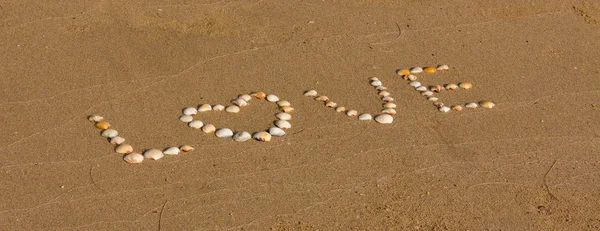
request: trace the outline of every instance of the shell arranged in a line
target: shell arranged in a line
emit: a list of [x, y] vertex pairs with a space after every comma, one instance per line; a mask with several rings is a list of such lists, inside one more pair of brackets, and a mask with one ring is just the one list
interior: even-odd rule
[[488, 100], [484, 100], [484, 101], [479, 102], [479, 104], [481, 107], [490, 109], [494, 107], [495, 106], [495, 102], [494, 104], [493, 102]]
[[463, 110], [463, 106], [459, 105], [455, 105], [451, 107], [452, 110], [457, 111], [461, 111]]
[[270, 141], [272, 136], [267, 132], [256, 132], [258, 133], [254, 133], [253, 138], [260, 141], [268, 142]]
[[398, 106], [397, 105], [391, 102], [386, 102], [388, 103], [383, 104], [383, 107], [386, 109], [394, 109]]
[[425, 86], [420, 86], [418, 87], [417, 87], [414, 89], [421, 92], [428, 91], [428, 88]]
[[423, 72], [428, 73], [434, 73], [438, 70], [434, 67], [431, 66], [423, 68]]
[[372, 120], [372, 116], [370, 114], [366, 113], [359, 115], [358, 119], [362, 121], [365, 121]]
[[417, 74], [421, 73], [423, 72], [423, 68], [421, 67], [414, 67], [410, 69], [410, 73]]
[[352, 116], [357, 116], [358, 114], [359, 113], [355, 110], [348, 110], [347, 112], [346, 110], [346, 115], [349, 116], [354, 117]]
[[118, 135], [118, 131], [113, 129], [107, 129], [103, 131], [102, 130], [101, 136], [105, 137], [106, 138], [112, 138], [117, 136]]
[[289, 120], [293, 117], [289, 114], [284, 112], [279, 112], [281, 113], [277, 113], [276, 116], [278, 119], [283, 120]]
[[177, 147], [171, 147], [167, 148], [162, 152], [166, 155], [178, 155], [180, 151], [181, 150]]
[[272, 136], [276, 136], [280, 137], [285, 135], [286, 134], [284, 130], [278, 127], [271, 127], [270, 129], [269, 127], [268, 133], [272, 135]]
[[377, 122], [383, 124], [389, 124], [393, 122], [393, 117], [391, 115], [387, 114], [382, 114], [375, 116], [374, 119]]
[[217, 130], [216, 130], [215, 134], [217, 137], [224, 138], [228, 138], [233, 136], [233, 131], [231, 129], [227, 128], [221, 128]]
[[149, 149], [144, 152], [143, 156], [148, 159], [156, 160], [160, 159], [164, 157], [164, 153], [161, 151], [157, 149]]
[[397, 69], [397, 74], [402, 76], [406, 76], [410, 74], [411, 73], [409, 69], [399, 69], [398, 71]]
[[279, 101], [279, 97], [273, 94], [270, 94], [266, 96], [267, 101], [271, 102], [275, 102]]
[[248, 105], [247, 101], [243, 99], [239, 98], [234, 100], [231, 102], [239, 107], [244, 107]]
[[235, 105], [231, 105], [227, 107], [226, 107], [225, 111], [231, 113], [236, 113], [240, 112], [241, 109], [237, 106]]
[[197, 110], [199, 112], [205, 112], [210, 111], [212, 110], [212, 106], [209, 104], [203, 104], [199, 106]]
[[346, 108], [342, 106], [336, 107], [336, 112], [345, 112], [346, 110]]
[[96, 122], [94, 126], [99, 129], [100, 129], [104, 130], [109, 128], [110, 126], [110, 124], [108, 122], [104, 121], [98, 121], [100, 122]]
[[460, 87], [456, 84], [452, 83], [448, 84], [446, 84], [445, 87], [446, 90], [455, 90], [459, 88]]
[[279, 109], [282, 109], [280, 110], [286, 113], [289, 113], [294, 111], [295, 109], [293, 107], [289, 106], [283, 106]]
[[182, 145], [180, 148], [181, 151], [186, 152], [190, 152], [194, 150], [194, 149], [195, 148], [190, 145]]
[[196, 129], [198, 129], [204, 126], [203, 122], [199, 120], [194, 120], [188, 123], [189, 128], [190, 127]]
[[188, 115], [184, 115], [180, 117], [179, 120], [183, 122], [188, 123], [192, 121], [193, 121], [194, 118], [192, 116]]
[[383, 83], [379, 80], [373, 80], [371, 83], [371, 85], [375, 87], [383, 85], [381, 84]]
[[266, 97], [266, 93], [262, 92], [258, 91], [260, 92], [256, 92], [249, 94], [252, 96], [253, 96], [258, 99], [264, 99]]
[[251, 139], [251, 134], [247, 132], [243, 131], [241, 132], [236, 132], [233, 136], [233, 140], [240, 142], [243, 142], [248, 140]]
[[289, 101], [285, 100], [279, 100], [281, 101], [277, 101], [277, 105], [280, 107], [284, 107], [291, 106], [291, 103]]
[[183, 114], [186, 115], [193, 116], [191, 115], [196, 115], [198, 111], [197, 109], [192, 107], [188, 107], [188, 108], [183, 109]]
[[430, 101], [434, 102], [440, 100], [436, 97], [432, 96], [430, 97], [428, 97], [427, 100]]
[[238, 97], [238, 98], [243, 100], [247, 102], [251, 100], [252, 98], [253, 97], [248, 94], [244, 94], [239, 96]]
[[459, 87], [465, 89], [470, 89], [474, 86], [471, 83], [467, 82], [462, 82], [458, 84]]
[[386, 96], [382, 98], [382, 101], [387, 102], [393, 102], [394, 100], [395, 99], [389, 96]]
[[102, 116], [93, 114], [89, 116], [88, 115], [88, 120], [92, 122], [99, 122], [105, 119]]
[[441, 112], [447, 113], [448, 112], [452, 109], [451, 108], [447, 106], [441, 106], [438, 110]]
[[416, 88], [421, 86], [421, 83], [417, 81], [413, 81], [409, 83], [409, 86]]
[[389, 109], [383, 109], [381, 112], [385, 114], [394, 115], [396, 114], [396, 110], [391, 108], [387, 108]]
[[291, 128], [291, 123], [285, 120], [276, 120], [274, 124], [278, 127], [283, 129], [287, 129]]
[[336, 103], [332, 101], [328, 101], [325, 105], [330, 108], [334, 108], [337, 107], [337, 103]]
[[110, 143], [114, 145], [119, 145], [125, 142], [125, 139], [124, 138], [119, 136], [116, 136], [110, 139]]
[[213, 111], [218, 111], [216, 112], [220, 111], [223, 111], [225, 108], [226, 107], [220, 104], [217, 104], [212, 107]]
[[316, 90], [309, 90], [305, 92], [304, 95], [305, 96], [312, 97], [316, 97], [318, 94]]
[[329, 98], [326, 96], [319, 96], [315, 98], [316, 101], [325, 102], [329, 101]]
[[426, 96], [428, 97], [433, 95], [434, 93], [431, 91], [425, 91], [421, 93], [421, 95]]
[[204, 124], [206, 125], [202, 126], [202, 131], [206, 133], [212, 133], [216, 131], [216, 127], [212, 124]]
[[474, 109], [478, 107], [478, 104], [473, 102], [469, 103], [468, 103], [464, 106], [467, 108]]
[[439, 65], [436, 69], [440, 71], [447, 70], [449, 69], [449, 66], [447, 65]]
[[131, 145], [127, 144], [121, 144], [115, 147], [115, 152], [119, 153], [120, 154], [128, 154], [133, 152], [133, 147]]
[[131, 153], [123, 156], [123, 160], [129, 163], [142, 163], [144, 159], [144, 156], [142, 154], [136, 153]]

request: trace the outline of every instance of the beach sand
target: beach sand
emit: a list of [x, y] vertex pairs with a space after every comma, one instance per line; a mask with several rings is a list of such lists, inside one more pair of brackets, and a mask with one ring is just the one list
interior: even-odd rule
[[[0, 2], [0, 106], [0, 154], [0, 222], [3, 230], [266, 230], [600, 230], [600, 3], [590, 0], [566, 0], [402, 1], [371, 0], [349, 1], [89, 1], [77, 3], [59, 0], [42, 3]], [[268, 143], [249, 141], [240, 143], [191, 129], [178, 120], [182, 108], [204, 103], [225, 104], [238, 95], [255, 91], [270, 92], [290, 101], [295, 109], [289, 133]], [[399, 68], [447, 64], [451, 70], [419, 77], [425, 85], [472, 81], [474, 89], [440, 94], [442, 101], [450, 105], [487, 99], [496, 102], [496, 108], [441, 113], [394, 72]], [[196, 147], [195, 151], [139, 164], [127, 164], [86, 117], [91, 114], [102, 114], [139, 153], [145, 149], [187, 144]], [[393, 124], [383, 125], [344, 116], [301, 94], [312, 88], [349, 108], [375, 114], [382, 104], [367, 80], [376, 76], [388, 87], [399, 108]], [[273, 104], [253, 100], [240, 114], [208, 113], [201, 118], [237, 130], [257, 131], [270, 127], [277, 109]]]

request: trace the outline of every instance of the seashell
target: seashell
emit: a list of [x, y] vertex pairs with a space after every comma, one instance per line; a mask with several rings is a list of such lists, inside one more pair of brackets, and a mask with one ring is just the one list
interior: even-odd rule
[[260, 92], [251, 93], [251, 96], [253, 96], [258, 99], [264, 99], [266, 96], [267, 95], [263, 92], [262, 92], [258, 91]]
[[336, 112], [345, 112], [346, 110], [346, 108], [342, 106], [338, 107], [335, 108]]
[[242, 94], [244, 95], [239, 95], [238, 98], [243, 100], [246, 101], [246, 102], [251, 100], [252, 98], [253, 97], [247, 94]]
[[473, 102], [469, 103], [468, 103], [464, 106], [467, 108], [474, 109], [478, 107], [478, 104]]
[[203, 122], [199, 120], [194, 120], [188, 123], [189, 128], [190, 127], [196, 129], [198, 129], [204, 126]]
[[387, 90], [387, 87], [382, 86], [378, 86], [377, 88], [376, 86], [376, 90], [381, 91]]
[[419, 91], [423, 92], [428, 90], [426, 86], [420, 86], [416, 88], [414, 88], [418, 91]]
[[390, 94], [390, 93], [386, 91], [380, 91], [378, 94], [378, 95], [383, 97], [391, 95]]
[[287, 106], [291, 106], [291, 103], [289, 101], [285, 100], [280, 100], [282, 101], [278, 101], [277, 104], [278, 106], [283, 107]]
[[181, 151], [186, 152], [190, 152], [194, 150], [194, 148], [192, 146], [188, 145], [182, 145], [180, 148]]
[[282, 120], [278, 120], [273, 124], [278, 127], [283, 129], [287, 129], [291, 128], [291, 123], [287, 122], [289, 121]]
[[390, 102], [394, 101], [394, 98], [393, 98], [389, 96], [386, 96], [382, 98], [382, 101], [386, 102]]
[[144, 156], [142, 154], [136, 153], [132, 153], [123, 156], [123, 160], [129, 163], [142, 163], [144, 159]]
[[401, 70], [397, 70], [397, 74], [403, 76], [409, 75], [411, 73], [410, 70], [406, 69], [399, 69]]
[[113, 129], [107, 129], [103, 131], [102, 130], [101, 136], [105, 137], [106, 138], [112, 138], [117, 136], [118, 135], [118, 131], [117, 131]]
[[229, 105], [231, 106], [226, 107], [225, 111], [231, 113], [236, 113], [240, 112], [240, 108], [238, 106], [234, 105]]
[[319, 96], [315, 98], [316, 101], [325, 102], [329, 101], [329, 98], [326, 96]]
[[438, 70], [434, 67], [430, 66], [426, 67], [422, 70], [426, 73], [434, 73]]
[[393, 122], [393, 117], [391, 115], [387, 114], [379, 114], [381, 115], [376, 115], [374, 118], [375, 121], [382, 124], [389, 124]]
[[444, 103], [440, 102], [435, 102], [432, 104], [438, 108], [445, 106], [444, 105]]
[[203, 104], [199, 106], [197, 110], [199, 112], [204, 112], [211, 111], [213, 109], [211, 105], [209, 104]]
[[188, 115], [184, 115], [180, 117], [179, 120], [183, 122], [188, 123], [192, 121], [193, 121], [194, 118], [192, 116]]
[[217, 104], [215, 105], [211, 108], [215, 111], [223, 111], [225, 108], [226, 107], [220, 104]]
[[88, 115], [88, 120], [92, 122], [99, 122], [105, 119], [103, 117], [98, 115], [93, 114], [89, 116]]
[[481, 107], [490, 109], [494, 107], [495, 106], [495, 102], [494, 104], [493, 102], [488, 100], [483, 100], [485, 101], [480, 101], [479, 104]]
[[379, 79], [375, 77], [372, 77], [368, 79], [372, 81], [378, 80], [379, 80]]
[[428, 97], [433, 95], [433, 92], [429, 91], [424, 91], [426, 92], [422, 92], [421, 95], [426, 96]]
[[110, 124], [108, 122], [104, 121], [98, 121], [100, 122], [96, 122], [94, 126], [97, 128], [104, 130], [109, 128], [110, 126]]
[[170, 147], [166, 149], [162, 152], [166, 155], [178, 155], [180, 151], [181, 150], [177, 147]]
[[183, 109], [183, 114], [186, 115], [196, 115], [198, 111], [197, 110], [197, 109], [192, 107], [188, 107], [188, 108]]
[[318, 94], [316, 90], [308, 90], [310, 91], [306, 91], [304, 94], [304, 96], [312, 97], [316, 97]]
[[446, 84], [445, 87], [447, 90], [455, 90], [459, 88], [457, 84], [452, 83], [450, 84]]
[[381, 112], [385, 114], [394, 115], [396, 114], [396, 110], [391, 108], [387, 108], [389, 109], [383, 109]]
[[283, 112], [279, 113], [278, 114], [277, 112], [276, 117], [281, 120], [286, 120], [286, 121], [291, 119], [293, 117], [290, 114]]
[[418, 79], [417, 76], [410, 74], [408, 75], [404, 75], [403, 78], [404, 80], [413, 81], [417, 80]]
[[459, 105], [455, 105], [451, 107], [452, 110], [457, 111], [461, 111], [463, 110], [463, 106]]
[[122, 154], [128, 154], [133, 152], [133, 147], [131, 145], [127, 144], [121, 144], [115, 147], [115, 152]]
[[371, 82], [371, 85], [375, 87], [383, 85], [382, 84], [382, 82], [378, 80], [375, 80]]
[[266, 96], [267, 101], [271, 102], [275, 102], [279, 101], [279, 97], [273, 94], [270, 94]]
[[468, 82], [462, 82], [458, 84], [458, 86], [464, 89], [470, 89], [472, 88], [472, 84]]
[[372, 116], [370, 114], [366, 113], [359, 115], [358, 119], [362, 121], [372, 120]]
[[393, 102], [390, 102], [383, 104], [383, 107], [386, 109], [391, 109], [389, 108], [394, 109], [397, 107], [396, 104], [392, 103]]
[[125, 139], [124, 138], [119, 136], [116, 136], [110, 139], [110, 143], [114, 145], [119, 145], [125, 142]]
[[436, 97], [435, 97], [431, 96], [433, 97], [428, 97], [427, 100], [430, 101], [434, 102], [440, 100]]
[[444, 70], [448, 70], [449, 69], [448, 65], [438, 65], [437, 68], [437, 70], [441, 71]]
[[438, 92], [438, 93], [443, 91], [445, 88], [440, 85], [434, 85], [429, 87], [430, 91], [434, 92]]
[[233, 135], [233, 131], [231, 129], [227, 128], [221, 128], [217, 130], [216, 130], [215, 134], [217, 137], [224, 138], [232, 137]]
[[215, 132], [216, 128], [213, 124], [204, 124], [206, 125], [202, 126], [202, 131], [206, 133], [211, 133]]
[[423, 72], [423, 68], [421, 67], [414, 67], [410, 69], [410, 73], [414, 74], [418, 74]]
[[355, 110], [348, 110], [347, 112], [346, 110], [346, 115], [349, 116], [354, 117], [352, 116], [357, 116], [358, 114], [359, 113]]
[[240, 107], [243, 107], [248, 105], [247, 101], [244, 100], [240, 98], [236, 99], [230, 102]]
[[293, 110], [295, 109], [290, 106], [284, 106], [280, 108], [283, 112], [289, 113], [295, 111]]
[[254, 133], [253, 138], [260, 141], [268, 142], [270, 141], [272, 136], [267, 132], [256, 132], [258, 133]]
[[336, 103], [332, 101], [328, 101], [325, 105], [328, 107], [333, 108], [337, 107], [337, 103]]
[[280, 137], [285, 135], [286, 134], [284, 130], [278, 127], [271, 127], [270, 129], [269, 127], [268, 133], [272, 135], [273, 136], [275, 136]]
[[156, 160], [160, 159], [164, 157], [164, 153], [161, 151], [157, 149], [149, 149], [145, 151], [143, 155], [144, 157], [149, 159]]
[[251, 139], [251, 134], [247, 132], [243, 131], [241, 132], [237, 132], [233, 135], [233, 139], [236, 141], [241, 142], [247, 141], [247, 140]]
[[438, 110], [441, 112], [447, 113], [448, 112], [452, 109], [451, 108], [447, 106], [441, 106]]
[[409, 83], [409, 86], [411, 86], [415, 88], [420, 87], [421, 85], [421, 83], [417, 81], [413, 81]]

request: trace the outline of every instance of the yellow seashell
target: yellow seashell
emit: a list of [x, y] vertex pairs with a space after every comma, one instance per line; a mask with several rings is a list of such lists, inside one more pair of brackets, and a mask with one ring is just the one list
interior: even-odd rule
[[133, 147], [131, 145], [127, 144], [121, 144], [116, 147], [115, 148], [115, 152], [122, 154], [128, 154], [133, 152]]
[[484, 101], [479, 102], [479, 104], [481, 107], [490, 109], [494, 107], [495, 106], [495, 102], [494, 104], [493, 102], [488, 100], [484, 100]]
[[192, 146], [188, 145], [182, 145], [180, 148], [181, 151], [186, 152], [190, 152], [194, 150], [194, 148]]
[[272, 136], [268, 133], [266, 132], [258, 132], [253, 135], [254, 140], [255, 139], [261, 141], [268, 142], [270, 141]]
[[105, 121], [101, 121], [96, 123], [95, 122], [95, 127], [99, 129], [103, 129], [104, 130], [109, 128], [110, 126], [111, 125], [107, 122]]
[[259, 91], [259, 92], [252, 93], [251, 96], [253, 96], [258, 99], [264, 99], [266, 97], [266, 93], [262, 92]]
[[438, 70], [434, 67], [430, 66], [428, 67], [426, 67], [422, 70], [426, 73], [434, 73]]
[[329, 101], [329, 98], [326, 96], [320, 96], [315, 98], [316, 101], [325, 102]]
[[339, 106], [341, 107], [337, 107], [336, 110], [335, 108], [336, 112], [345, 112], [346, 108], [345, 110], [345, 107]]
[[294, 111], [294, 108], [290, 106], [284, 106], [280, 108], [283, 112], [289, 113]]
[[400, 75], [404, 76], [407, 75], [411, 74], [410, 70], [408, 69], [401, 69], [397, 71], [397, 74]]
[[467, 82], [462, 82], [458, 84], [458, 86], [464, 89], [470, 89], [474, 86], [471, 83]]
[[463, 110], [463, 106], [459, 105], [455, 105], [451, 107], [452, 110], [457, 111], [461, 111]]

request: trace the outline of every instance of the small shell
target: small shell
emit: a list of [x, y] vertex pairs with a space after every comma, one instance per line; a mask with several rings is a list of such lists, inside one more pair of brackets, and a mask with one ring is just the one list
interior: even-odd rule
[[284, 106], [280, 108], [283, 112], [289, 113], [294, 111], [295, 109], [290, 106]]
[[287, 122], [289, 121], [282, 120], [278, 120], [273, 124], [278, 127], [283, 129], [287, 129], [291, 128], [291, 123]]
[[252, 98], [253, 97], [247, 94], [242, 94], [244, 95], [239, 95], [238, 98], [243, 100], [246, 101], [246, 102], [251, 100]]
[[215, 105], [211, 108], [215, 111], [223, 111], [225, 108], [226, 107], [220, 104], [217, 104]]
[[199, 112], [205, 112], [210, 111], [212, 110], [212, 106], [209, 104], [203, 104], [199, 106], [197, 110]]
[[254, 92], [256, 93], [252, 93], [251, 96], [253, 96], [258, 99], [264, 99], [266, 96], [267, 95], [263, 92]]
[[258, 133], [254, 133], [253, 138], [260, 141], [268, 142], [270, 141], [272, 136], [267, 132], [256, 132]]
[[110, 139], [110, 143], [114, 145], [119, 145], [125, 142], [125, 139], [124, 138], [119, 136], [116, 136]]
[[113, 129], [107, 129], [103, 131], [102, 131], [101, 135], [106, 138], [112, 138], [117, 136], [118, 135], [118, 131]]
[[452, 83], [450, 84], [446, 84], [445, 87], [447, 90], [455, 90], [459, 88], [457, 84]]
[[237, 98], [239, 99], [236, 99], [230, 102], [240, 107], [244, 107], [248, 105], [247, 101], [243, 100], [245, 99]]
[[231, 106], [226, 107], [225, 111], [231, 113], [236, 113], [240, 112], [240, 108], [238, 106], [234, 105], [229, 105]]
[[423, 68], [421, 67], [414, 67], [410, 69], [410, 73], [414, 74], [418, 74], [423, 72]]
[[317, 101], [324, 102], [329, 101], [329, 98], [326, 96], [319, 96], [314, 99]]
[[280, 128], [276, 127], [271, 127], [270, 129], [269, 127], [268, 133], [272, 135], [272, 136], [276, 136], [280, 137], [285, 135], [286, 134], [284, 130]]
[[347, 116], [351, 116], [351, 117], [359, 115], [357, 114], [359, 113], [355, 110], [348, 110], [346, 113]]
[[385, 114], [394, 115], [396, 114], [396, 110], [394, 109], [389, 108], [387, 109], [383, 109], [381, 112]]
[[435, 102], [432, 104], [438, 108], [440, 108], [444, 106], [444, 103], [442, 102]]
[[104, 130], [109, 128], [110, 126], [110, 124], [108, 122], [104, 121], [99, 121], [101, 122], [96, 122], [94, 126], [97, 128]]
[[434, 85], [429, 87], [430, 91], [434, 92], [438, 92], [438, 93], [443, 91], [445, 88], [443, 86], [439, 85]]
[[467, 82], [462, 82], [458, 84], [458, 86], [464, 89], [471, 89], [473, 87], [471, 83]]
[[421, 86], [421, 83], [417, 81], [413, 81], [409, 83], [409, 86], [416, 88]]
[[335, 108], [336, 112], [345, 112], [346, 110], [346, 108], [342, 106], [338, 107]]
[[144, 156], [142, 154], [136, 153], [132, 153], [123, 156], [123, 160], [129, 163], [142, 163], [144, 159]]
[[279, 113], [278, 114], [277, 112], [276, 117], [281, 120], [286, 120], [286, 121], [291, 119], [293, 117], [290, 114], [283, 112]]
[[428, 97], [427, 100], [430, 101], [434, 102], [440, 100], [436, 97], [430, 96], [432, 97]]
[[190, 152], [194, 150], [194, 147], [193, 147], [189, 145], [182, 145], [180, 148], [181, 151], [186, 152]]
[[247, 132], [243, 131], [241, 132], [236, 132], [233, 136], [233, 138], [235, 141], [242, 142], [249, 140], [251, 138], [251, 134]]
[[382, 101], [386, 102], [390, 102], [394, 101], [394, 98], [393, 98], [389, 96], [386, 96], [382, 98]]
[[189, 128], [190, 127], [196, 129], [198, 129], [204, 126], [203, 122], [199, 120], [194, 120], [188, 123]]
[[448, 65], [439, 65], [437, 68], [437, 70], [441, 71], [444, 70], [448, 70], [449, 69]]
[[170, 147], [166, 149], [162, 152], [166, 155], [178, 155], [180, 151], [181, 150], [177, 147]]
[[428, 97], [433, 95], [434, 93], [430, 91], [424, 91], [426, 92], [422, 92], [421, 95], [426, 96]]
[[390, 94], [390, 93], [386, 91], [380, 91], [378, 94], [378, 95], [383, 97], [391, 95]]
[[434, 73], [438, 70], [434, 67], [430, 66], [428, 67], [426, 67], [422, 70], [426, 73]]
[[336, 103], [332, 101], [328, 101], [325, 105], [328, 107], [333, 108], [337, 107], [337, 103]]
[[464, 106], [467, 108], [474, 109], [478, 107], [478, 104], [473, 102], [469, 103], [468, 103]]
[[372, 82], [371, 80], [371, 85], [375, 87], [383, 85], [382, 84], [382, 82], [378, 80], [373, 80]]
[[423, 92], [428, 90], [426, 86], [420, 86], [416, 88], [415, 89], [415, 90]]
[[438, 110], [441, 112], [447, 113], [448, 112], [452, 109], [451, 108], [447, 106], [441, 106]]
[[316, 90], [308, 90], [310, 91], [306, 91], [304, 94], [304, 96], [312, 97], [316, 97], [318, 94]]
[[193, 116], [191, 115], [196, 115], [198, 111], [197, 109], [192, 107], [188, 107], [188, 108], [183, 109], [183, 113], [184, 115], [188, 115]]
[[202, 131], [206, 133], [211, 133], [215, 132], [216, 128], [213, 124], [204, 124], [206, 125], [202, 126]]
[[461, 111], [463, 110], [463, 106], [459, 105], [455, 105], [451, 107], [452, 110], [457, 111]]
[[133, 147], [131, 145], [127, 144], [121, 144], [115, 147], [115, 152], [122, 154], [128, 154], [133, 152]]
[[383, 107], [386, 109], [391, 109], [389, 108], [394, 109], [398, 106], [397, 105], [391, 102], [389, 102], [384, 104], [383, 103]]
[[387, 114], [382, 114], [375, 116], [374, 119], [377, 122], [383, 124], [389, 124], [393, 122], [393, 117], [391, 115]]
[[227, 128], [221, 128], [217, 130], [216, 129], [215, 135], [220, 138], [225, 138], [232, 137], [233, 135], [233, 131], [231, 129]]
[[372, 120], [372, 116], [370, 114], [366, 113], [364, 114], [359, 115], [358, 119], [363, 121]]
[[280, 100], [282, 101], [278, 101], [277, 104], [278, 106], [283, 107], [287, 106], [291, 106], [291, 103], [289, 101], [285, 100]]
[[183, 122], [188, 123], [192, 121], [193, 121], [194, 118], [192, 116], [188, 115], [184, 115], [180, 117], [179, 120]]
[[369, 79], [369, 80], [373, 81], [376, 80], [380, 80], [376, 77], [372, 77], [370, 78]]
[[378, 86], [377, 88], [376, 86], [376, 90], [381, 91], [387, 90], [387, 87], [382, 86]]
[[411, 73], [410, 70], [406, 69], [399, 69], [398, 71], [397, 69], [397, 74], [403, 76], [409, 75]]
[[417, 76], [410, 74], [408, 75], [404, 75], [403, 78], [404, 80], [413, 81], [417, 80], [418, 79]]
[[483, 100], [485, 101], [480, 101], [479, 104], [481, 107], [490, 109], [494, 107], [495, 106], [495, 102], [494, 104], [493, 102], [488, 100]]
[[145, 151], [143, 155], [144, 157], [149, 159], [156, 160], [160, 159], [164, 157], [164, 153], [161, 151], [157, 149], [149, 149]]
[[103, 117], [98, 115], [93, 114], [89, 116], [88, 115], [88, 120], [92, 122], [99, 122], [105, 119]]
[[279, 97], [273, 94], [270, 94], [266, 96], [267, 101], [271, 102], [275, 102], [279, 101]]

